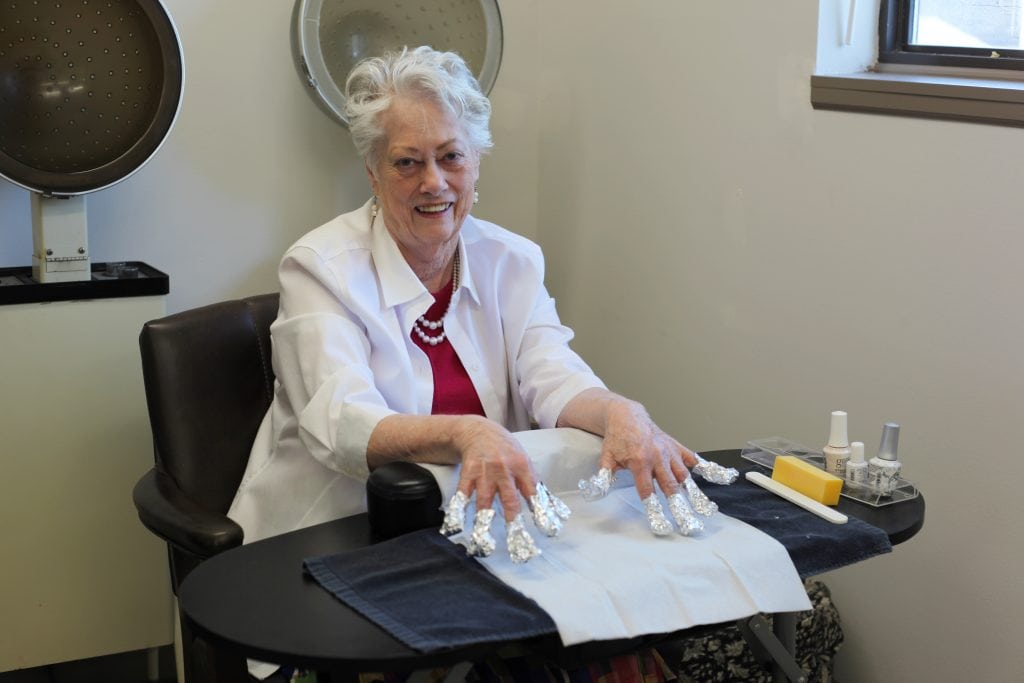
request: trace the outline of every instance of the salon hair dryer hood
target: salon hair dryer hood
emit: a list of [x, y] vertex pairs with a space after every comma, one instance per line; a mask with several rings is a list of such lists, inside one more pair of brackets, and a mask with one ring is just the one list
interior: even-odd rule
[[92, 280], [85, 195], [114, 185], [138, 171], [160, 148], [178, 116], [183, 92], [183, 57], [179, 38], [171, 18], [159, 0], [5, 0], [0, 6], [0, 176], [32, 192], [32, 279], [41, 284]]
[[132, 175], [157, 152], [172, 127], [180, 107], [183, 87], [183, 59], [180, 42], [171, 18], [159, 0], [72, 0], [38, 3], [27, 0], [6, 0], [0, 8], [0, 176], [26, 189], [46, 195], [72, 196], [102, 190]]
[[348, 73], [360, 60], [426, 44], [438, 50], [457, 52], [462, 57], [477, 79], [483, 92], [488, 95], [495, 82], [501, 62], [503, 31], [497, 0], [436, 0], [429, 2], [413, 0], [297, 0], [294, 10], [292, 45], [298, 70], [319, 107], [346, 127], [344, 86]]

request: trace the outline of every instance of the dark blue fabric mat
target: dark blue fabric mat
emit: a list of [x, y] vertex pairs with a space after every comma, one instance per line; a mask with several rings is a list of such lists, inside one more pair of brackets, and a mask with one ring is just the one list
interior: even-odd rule
[[[827, 521], [746, 480], [742, 472], [739, 478], [733, 485], [723, 486], [701, 482], [701, 490], [717, 503], [721, 511], [756, 528], [778, 540], [787, 549], [800, 576], [806, 578], [861, 561], [875, 555], [891, 552], [892, 546], [885, 531], [851, 516], [846, 524], [837, 525]], [[753, 471], [765, 471], [752, 466]]]
[[304, 568], [327, 590], [410, 647], [421, 652], [432, 652], [465, 645], [526, 638], [558, 631], [550, 616], [533, 601], [499, 580], [473, 558], [467, 556], [464, 547], [453, 543], [433, 529], [426, 529], [360, 549], [339, 554], [305, 559]]
[[[533, 601], [501, 582], [457, 545], [440, 535], [435, 529], [426, 529], [350, 552], [306, 559], [305, 568], [322, 586], [408, 646], [421, 652], [434, 652], [448, 648], [549, 634], [558, 630], [549, 616]], [[892, 551], [886, 532], [851, 516], [847, 524], [837, 525], [822, 519], [745, 480], [742, 475], [734, 484], [724, 487], [701, 481], [701, 489], [718, 504], [721, 511], [774, 537], [786, 547], [799, 574], [805, 578]], [[564, 533], [571, 533], [571, 520]]]

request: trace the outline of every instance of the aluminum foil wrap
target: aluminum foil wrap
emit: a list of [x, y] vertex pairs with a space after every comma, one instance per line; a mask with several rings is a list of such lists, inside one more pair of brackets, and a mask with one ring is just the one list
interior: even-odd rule
[[490, 531], [490, 527], [495, 515], [494, 509], [478, 509], [475, 515], [473, 529], [467, 547], [467, 554], [478, 557], [486, 557], [492, 554], [496, 546], [496, 542]]
[[460, 533], [464, 527], [466, 506], [469, 499], [463, 492], [457, 491], [451, 499], [447, 507], [442, 525], [440, 529], [440, 533], [446, 536], [451, 536]]
[[568, 519], [571, 512], [566, 505], [549, 491], [543, 483], [537, 483], [536, 492], [529, 500], [529, 507], [532, 512], [535, 525], [547, 536], [552, 537], [559, 535], [563, 525], [563, 520]]
[[692, 471], [698, 474], [707, 481], [717, 484], [731, 484], [738, 478], [738, 470], [734, 468], [728, 468], [713, 462], [708, 461], [702, 458], [699, 454], [695, 454], [698, 464], [694, 467]]
[[660, 502], [656, 493], [653, 493], [643, 501], [650, 529], [655, 535], [662, 536], [670, 534], [674, 531], [671, 523], [665, 516]]
[[717, 512], [718, 508], [717, 504], [710, 500], [699, 488], [692, 477], [688, 477], [685, 481], [685, 488], [691, 504], [694, 510], [698, 513], [705, 516], [709, 516]]
[[597, 500], [605, 497], [608, 493], [614, 480], [611, 470], [607, 468], [601, 468], [597, 474], [588, 479], [579, 481], [578, 487], [582, 494], [584, 500], [589, 501]]
[[688, 536], [701, 532], [704, 527], [703, 523], [691, 506], [686, 497], [682, 493], [678, 492], [668, 497], [668, 503], [669, 509], [681, 535]]
[[[565, 521], [569, 519], [572, 513], [571, 509], [558, 497], [548, 491], [551, 506], [555, 513], [561, 520]], [[541, 482], [540, 486], [544, 488], [546, 492], [547, 490]]]
[[536, 545], [533, 539], [526, 530], [522, 513], [518, 514], [507, 526], [507, 547], [512, 562], [516, 564], [522, 564], [541, 554], [541, 550]]

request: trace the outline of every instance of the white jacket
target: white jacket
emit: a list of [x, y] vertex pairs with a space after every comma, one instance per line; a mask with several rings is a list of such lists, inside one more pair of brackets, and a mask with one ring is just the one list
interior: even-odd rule
[[[370, 203], [306, 234], [286, 252], [279, 269], [281, 296], [279, 315], [271, 328], [276, 387], [273, 402], [259, 430], [244, 477], [228, 514], [243, 527], [246, 542], [365, 511], [366, 446], [379, 420], [393, 413], [430, 415], [434, 380], [427, 357], [409, 336], [414, 322], [434, 302], [379, 219], [371, 230]], [[469, 374], [488, 417], [513, 431], [529, 429], [532, 422], [543, 428], [553, 427], [566, 403], [585, 389], [605, 386], [569, 346], [573, 333], [560, 323], [553, 301], [543, 284], [544, 262], [539, 246], [496, 225], [467, 216], [460, 233], [461, 280], [444, 323], [446, 334]]]

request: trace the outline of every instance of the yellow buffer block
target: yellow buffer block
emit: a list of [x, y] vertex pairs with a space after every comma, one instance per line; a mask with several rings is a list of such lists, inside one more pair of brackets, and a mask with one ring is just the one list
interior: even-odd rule
[[826, 505], [834, 505], [838, 502], [843, 483], [842, 479], [794, 456], [778, 456], [775, 458], [772, 479], [813, 499]]

